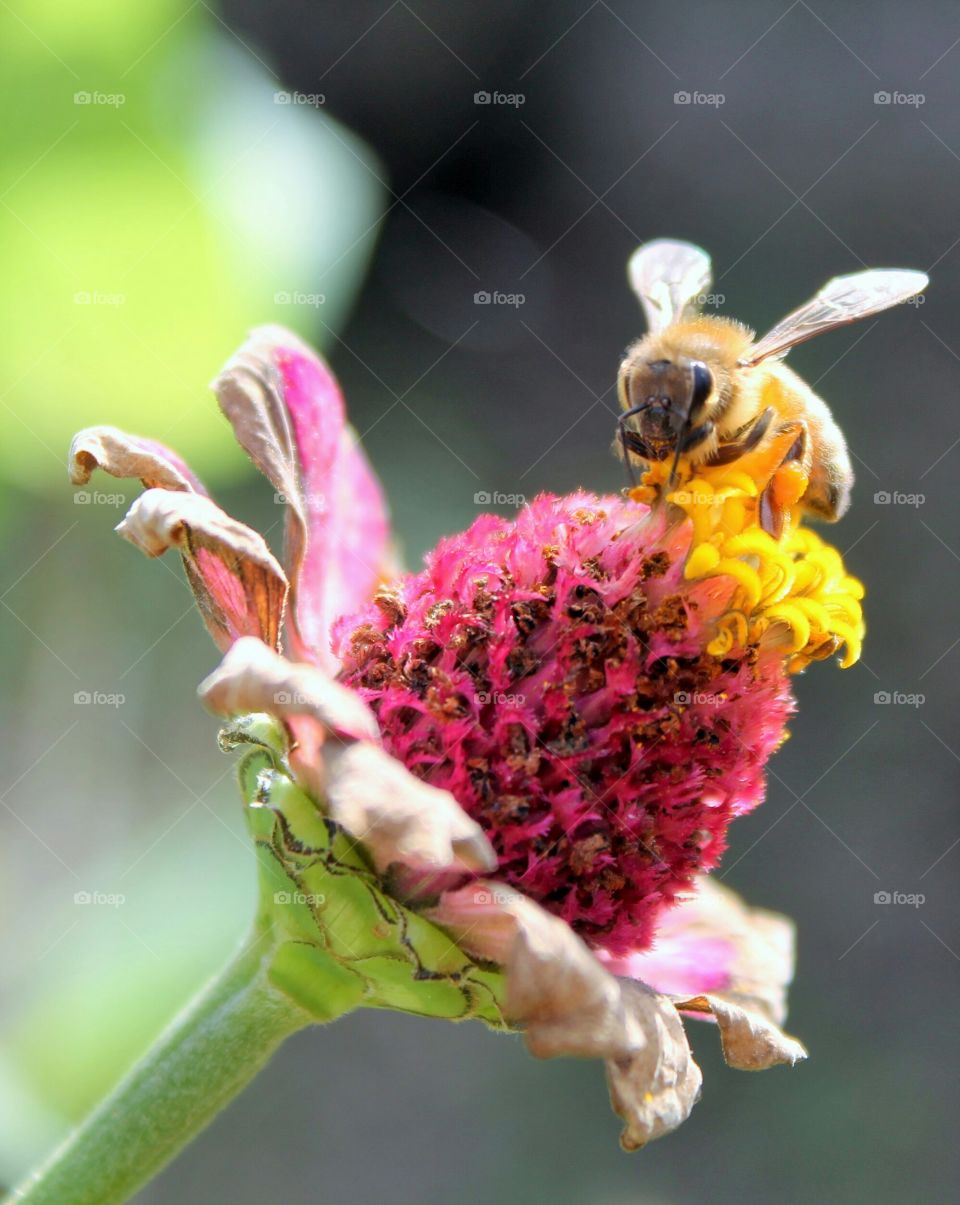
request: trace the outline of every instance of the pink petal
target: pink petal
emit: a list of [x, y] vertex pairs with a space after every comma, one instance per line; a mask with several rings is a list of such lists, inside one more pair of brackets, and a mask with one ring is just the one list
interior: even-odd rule
[[275, 649], [279, 642], [279, 630], [288, 589], [282, 569], [259, 534], [225, 514], [209, 497], [184, 490], [153, 488], [139, 496], [116, 531], [150, 557], [162, 556], [170, 547], [178, 550], [204, 622], [218, 646], [225, 651], [242, 636], [255, 636]]
[[330, 628], [335, 619], [358, 608], [369, 598], [388, 565], [388, 521], [381, 489], [345, 418], [342, 394], [327, 365], [292, 333], [276, 326], [256, 329], [214, 384], [221, 407], [233, 426], [236, 437], [287, 504], [286, 559], [293, 600], [291, 641], [296, 657], [314, 659], [330, 671], [338, 667], [330, 646]]
[[597, 950], [597, 955], [612, 973], [641, 980], [659, 991], [677, 998], [710, 993], [736, 993], [738, 997], [751, 999], [772, 1021], [781, 1022], [786, 1015], [786, 989], [792, 978], [794, 962], [793, 924], [785, 917], [746, 905], [737, 894], [705, 875], [697, 878], [695, 894], [662, 913], [652, 949], [616, 956]]
[[286, 577], [259, 534], [225, 514], [208, 496], [202, 484], [178, 455], [162, 444], [106, 425], [81, 430], [72, 440], [68, 467], [72, 483], [85, 486], [97, 468], [116, 478], [139, 478], [146, 489], [116, 530], [150, 556], [159, 556], [173, 546], [180, 552], [184, 568], [205, 624], [219, 647], [224, 651], [241, 635], [255, 635], [277, 648], [287, 593]]

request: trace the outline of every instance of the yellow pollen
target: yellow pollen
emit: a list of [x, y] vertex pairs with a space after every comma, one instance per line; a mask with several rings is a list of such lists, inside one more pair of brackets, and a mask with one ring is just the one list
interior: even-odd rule
[[[693, 471], [681, 464], [674, 486], [667, 491], [671, 461], [653, 462], [630, 497], [652, 505], [664, 498], [684, 512], [692, 524], [693, 540], [683, 573], [690, 582], [723, 575], [737, 582], [727, 610], [720, 618], [707, 652], [718, 657], [751, 644], [778, 648], [785, 655], [790, 673], [842, 650], [840, 665], [846, 669], [859, 659], [865, 627], [861, 605], [863, 585], [847, 573], [839, 552], [803, 523], [799, 502], [807, 486], [807, 477], [798, 462], [781, 463], [794, 432], [725, 466], [700, 465]], [[759, 525], [759, 506], [763, 493], [783, 518], [783, 531], [777, 540]]]

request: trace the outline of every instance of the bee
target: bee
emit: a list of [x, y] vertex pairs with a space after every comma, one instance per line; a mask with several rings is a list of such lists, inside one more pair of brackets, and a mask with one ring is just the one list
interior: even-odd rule
[[[644, 311], [649, 332], [628, 348], [618, 372], [618, 395], [623, 412], [618, 421], [619, 444], [629, 469], [639, 462], [673, 461], [669, 480], [674, 481], [681, 461], [688, 466], [729, 464], [773, 441], [786, 449], [782, 464], [796, 464], [808, 481], [798, 505], [819, 520], [837, 521], [848, 509], [854, 474], [844, 437], [824, 400], [781, 360], [790, 348], [818, 334], [880, 312], [921, 292], [929, 281], [923, 272], [895, 269], [869, 270], [832, 279], [808, 302], [787, 316], [757, 341], [749, 328], [733, 319], [698, 313], [698, 299], [711, 290], [711, 259], [700, 247], [681, 241], [658, 240], [640, 246], [629, 260], [628, 275]], [[762, 528], [779, 537], [784, 517], [770, 486], [759, 499], [759, 517]]]

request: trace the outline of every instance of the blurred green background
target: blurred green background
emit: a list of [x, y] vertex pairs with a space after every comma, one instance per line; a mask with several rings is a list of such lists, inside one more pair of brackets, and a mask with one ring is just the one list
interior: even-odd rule
[[[791, 1026], [813, 1052], [806, 1066], [752, 1078], [723, 1068], [709, 1027], [694, 1031], [706, 1095], [682, 1131], [638, 1156], [622, 1156], [597, 1065], [532, 1062], [516, 1040], [389, 1015], [361, 1014], [294, 1039], [250, 1090], [138, 1200], [149, 1203], [312, 1201], [641, 1203], [956, 1200], [956, 1053], [958, 799], [958, 469], [960, 20], [950, 4], [852, 6], [610, 2], [296, 4], [11, 0], [2, 6], [0, 438], [0, 636], [7, 687], [0, 698], [0, 1183], [13, 1183], [106, 1089], [244, 932], [252, 906], [252, 866], [230, 772], [193, 687], [217, 661], [173, 560], [149, 563], [110, 533], [131, 493], [101, 477], [78, 505], [65, 479], [65, 453], [74, 429], [109, 421], [176, 445], [233, 513], [277, 538], [279, 510], [235, 447], [205, 385], [254, 323], [283, 321], [325, 349], [343, 379], [352, 416], [384, 480], [408, 562], [477, 515], [476, 493], [619, 489], [623, 473], [611, 456], [617, 358], [641, 325], [623, 267], [636, 243], [663, 234], [694, 239], [714, 254], [720, 311], [766, 327], [835, 274], [867, 265], [927, 268], [933, 281], [927, 300], [799, 348], [790, 360], [829, 399], [851, 442], [859, 477], [853, 510], [833, 535], [868, 588], [868, 646], [855, 670], [816, 665], [799, 683], [794, 737], [774, 761], [767, 804], [735, 826], [723, 875], [752, 901], [793, 914], [801, 935]], [[922, 908], [876, 905], [876, 891], [922, 892]], [[118, 696], [117, 705], [75, 703], [78, 691]], [[477, 302], [476, 293], [514, 294], [517, 304]], [[913, 704], [876, 702], [877, 692], [914, 696]]]

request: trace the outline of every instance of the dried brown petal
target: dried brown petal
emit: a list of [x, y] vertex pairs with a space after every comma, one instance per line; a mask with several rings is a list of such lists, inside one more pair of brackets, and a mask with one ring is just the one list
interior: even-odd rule
[[803, 1044], [786, 1034], [773, 1022], [763, 1015], [762, 1009], [747, 997], [742, 1002], [730, 995], [709, 994], [674, 1002], [677, 1008], [686, 1011], [711, 1013], [718, 1023], [724, 1057], [729, 1066], [742, 1070], [765, 1070], [780, 1063], [792, 1065], [808, 1056]]
[[76, 485], [87, 485], [94, 470], [98, 468], [117, 478], [139, 478], [147, 489], [156, 487], [181, 491], [204, 493], [203, 488], [182, 459], [170, 449], [155, 441], [131, 435], [113, 426], [94, 426], [78, 432], [71, 443], [68, 468], [71, 482]]
[[239, 636], [256, 636], [271, 646], [277, 647], [287, 591], [286, 576], [259, 534], [230, 517], [204, 495], [152, 487], [137, 499], [116, 531], [151, 557], [158, 556], [175, 547], [181, 554], [184, 566], [206, 626], [221, 649], [227, 649]]
[[682, 1023], [672, 1002], [640, 983], [618, 979], [605, 970], [570, 927], [521, 894], [494, 882], [479, 882], [444, 895], [429, 917], [447, 928], [467, 951], [502, 964], [507, 982], [506, 1014], [512, 1023], [523, 1026], [528, 1048], [540, 1058], [568, 1055], [604, 1058], [613, 1107], [625, 1122], [621, 1143], [631, 1151], [677, 1127], [686, 1119], [699, 1096], [702, 1076], [691, 1055]]
[[451, 867], [474, 872], [491, 872], [497, 865], [496, 855], [479, 826], [463, 812], [453, 796], [414, 777], [404, 766], [380, 747], [365, 741], [325, 746], [326, 796], [331, 816], [366, 845], [379, 871], [396, 863], [416, 871], [440, 871]]
[[607, 1060], [605, 1065], [612, 1107], [625, 1123], [620, 1141], [625, 1151], [639, 1150], [650, 1141], [669, 1133], [685, 1121], [700, 1095], [702, 1075], [692, 1056], [681, 1019], [670, 1000], [637, 981], [620, 981], [624, 997], [642, 1020], [648, 1037], [647, 1045], [635, 1054]]
[[199, 693], [204, 704], [217, 715], [233, 716], [251, 712], [265, 712], [283, 719], [312, 720], [320, 728], [342, 736], [375, 741], [379, 740], [379, 729], [373, 714], [356, 692], [340, 684], [312, 665], [288, 661], [257, 639], [239, 639], [227, 653], [218, 668], [200, 684]]

